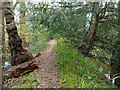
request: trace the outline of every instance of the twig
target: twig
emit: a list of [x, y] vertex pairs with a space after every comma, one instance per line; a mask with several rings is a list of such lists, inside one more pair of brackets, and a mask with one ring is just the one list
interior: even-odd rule
[[118, 77], [115, 77], [111, 79], [110, 79], [106, 81], [114, 80], [120, 78], [120, 76], [116, 76]]
[[113, 79], [116, 75], [120, 74], [120, 73], [118, 73], [112, 76]]

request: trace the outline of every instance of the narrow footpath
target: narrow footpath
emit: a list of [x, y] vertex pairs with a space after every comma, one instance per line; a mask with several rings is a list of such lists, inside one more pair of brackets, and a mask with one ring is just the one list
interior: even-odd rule
[[51, 40], [50, 40], [49, 44], [41, 54], [37, 59], [36, 57], [37, 62], [40, 68], [37, 70], [36, 78], [37, 76], [38, 80], [35, 85], [34, 87], [37, 88], [57, 88], [61, 87], [59, 85], [59, 78], [58, 71], [56, 65], [57, 65], [55, 59], [55, 54], [53, 50], [53, 49], [56, 44], [55, 45], [55, 40], [53, 39]]

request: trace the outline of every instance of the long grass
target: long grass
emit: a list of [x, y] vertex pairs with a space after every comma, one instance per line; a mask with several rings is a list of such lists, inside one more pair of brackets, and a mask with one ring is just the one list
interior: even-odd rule
[[58, 42], [57, 46], [54, 49], [56, 53], [56, 55], [57, 65], [60, 72], [60, 78], [61, 76], [60, 82], [63, 88], [114, 88], [115, 86], [110, 83], [112, 82], [108, 82], [106, 76], [105, 78], [104, 73], [99, 71], [99, 67], [94, 63], [89, 60], [89, 59], [85, 57], [77, 51], [77, 49], [73, 47], [69, 44], [62, 42]]

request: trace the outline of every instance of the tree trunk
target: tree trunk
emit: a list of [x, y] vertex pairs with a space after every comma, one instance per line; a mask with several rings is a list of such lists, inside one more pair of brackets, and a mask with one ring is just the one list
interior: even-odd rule
[[95, 18], [95, 22], [94, 23], [92, 32], [90, 38], [89, 44], [86, 49], [87, 53], [86, 52], [86, 57], [88, 55], [91, 48], [96, 35], [96, 32], [99, 20], [99, 14], [100, 13], [96, 14]]
[[11, 59], [11, 63], [13, 66], [16, 65], [20, 64], [29, 60], [33, 59], [32, 53], [31, 55], [27, 50], [24, 49], [22, 45], [22, 41], [19, 36], [18, 33], [16, 25], [14, 19], [14, 13], [12, 9], [11, 10], [12, 3], [10, 2], [4, 2], [5, 10], [5, 16], [6, 24], [6, 28], [8, 35], [9, 41], [8, 39], [9, 48], [10, 46], [11, 57], [12, 61]]
[[6, 59], [5, 52], [6, 54], [5, 45], [5, 30], [4, 26], [5, 28], [4, 21], [4, 7], [3, 10], [2, 15], [3, 13], [2, 18], [2, 22], [3, 26], [2, 33], [2, 54], [3, 52], [2, 59], [2, 65], [5, 66], [5, 57]]
[[2, 50], [2, 41], [3, 27], [3, 14], [2, 7], [3, 9], [2, 5], [2, 1], [0, 1], [0, 90], [2, 90], [3, 86], [3, 78], [2, 80], [3, 75], [2, 64], [2, 53], [3, 55]]

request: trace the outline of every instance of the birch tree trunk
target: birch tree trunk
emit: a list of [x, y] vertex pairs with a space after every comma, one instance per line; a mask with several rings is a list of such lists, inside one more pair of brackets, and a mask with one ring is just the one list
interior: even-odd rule
[[5, 16], [6, 24], [6, 28], [8, 35], [8, 39], [9, 37], [8, 42], [10, 48], [11, 56], [12, 61], [11, 59], [11, 63], [13, 66], [16, 65], [23, 63], [32, 59], [33, 59], [33, 58], [32, 54], [28, 52], [28, 51], [24, 49], [22, 45], [22, 41], [18, 34], [17, 27], [14, 20], [14, 13], [11, 7], [12, 6], [12, 2], [4, 2], [5, 10]]

